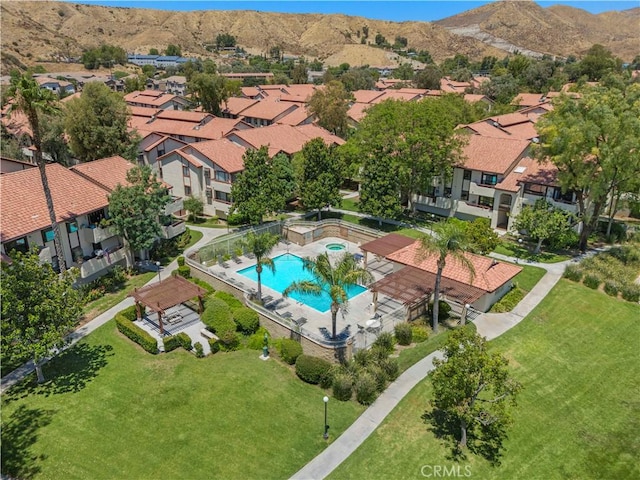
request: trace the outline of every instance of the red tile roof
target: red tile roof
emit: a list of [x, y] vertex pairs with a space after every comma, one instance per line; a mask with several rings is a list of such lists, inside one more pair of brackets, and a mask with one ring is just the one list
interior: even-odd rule
[[527, 115], [520, 112], [515, 112], [513, 113], [491, 117], [489, 120], [496, 122], [502, 127], [507, 127], [513, 125], [532, 121]]
[[235, 97], [230, 97], [226, 102], [222, 102], [221, 107], [223, 112], [227, 112], [232, 115], [240, 115], [240, 113], [258, 102], [259, 100], [249, 98]]
[[307, 109], [306, 105], [304, 105], [291, 112], [293, 113], [288, 114], [276, 121], [276, 123], [281, 124], [285, 124], [295, 126], [299, 125], [314, 115]]
[[391, 100], [407, 101], [416, 100], [420, 98], [419, 94], [412, 93], [402, 92], [398, 90], [385, 90], [381, 96], [377, 97], [370, 102], [372, 104], [378, 104], [386, 100], [393, 99]]
[[148, 119], [157, 114], [161, 112], [161, 110], [156, 108], [136, 106], [129, 106], [132, 115], [135, 116], [144, 117]]
[[380, 91], [368, 90], [359, 90], [351, 92], [354, 98], [356, 103], [362, 103], [367, 104], [376, 98], [381, 96], [384, 92]]
[[184, 151], [196, 150], [216, 164], [229, 173], [241, 172], [244, 168], [244, 163], [243, 156], [247, 149], [225, 138], [191, 144], [183, 148]]
[[290, 155], [300, 151], [305, 143], [316, 137], [323, 138], [327, 144], [341, 144], [345, 141], [331, 134], [327, 131], [312, 124], [294, 127], [289, 125], [278, 124], [249, 130], [236, 131], [231, 134], [231, 140], [235, 136], [253, 147], [257, 149], [263, 146], [269, 146], [272, 153], [276, 153], [280, 151]]
[[539, 162], [529, 157], [524, 157], [517, 165], [500, 183], [496, 185], [496, 189], [515, 192], [519, 191], [521, 183], [530, 183], [549, 186], [557, 186], [557, 169], [551, 162]]
[[269, 121], [273, 121], [277, 117], [283, 114], [289, 110], [293, 111], [297, 106], [289, 102], [280, 102], [268, 99], [264, 99], [242, 111], [242, 116], [246, 118], [255, 118]]
[[372, 105], [364, 103], [354, 103], [347, 112], [347, 116], [357, 122], [360, 122], [366, 115], [366, 110], [372, 107]]
[[242, 94], [247, 97], [254, 97], [258, 95], [260, 93], [258, 88], [256, 87], [242, 87], [241, 90]]
[[[0, 215], [0, 237], [3, 242], [21, 237], [32, 232], [47, 228], [51, 224], [41, 181], [39, 169], [34, 168], [0, 175], [0, 203], [2, 207], [2, 215]], [[108, 206], [107, 191], [58, 164], [53, 163], [46, 166], [47, 175], [56, 214], [57, 221], [61, 222]]]
[[[470, 279], [469, 271], [451, 256], [447, 257], [445, 267], [443, 271], [443, 277], [490, 292], [494, 291], [510, 280], [523, 269], [519, 266], [497, 261], [493, 259], [469, 253], [465, 253], [466, 257], [474, 267], [475, 273], [473, 280]], [[434, 254], [425, 257], [420, 247], [420, 241], [419, 240], [387, 256], [389, 260], [426, 271], [435, 274], [437, 270], [437, 264], [438, 256]]]
[[463, 163], [464, 168], [473, 170], [503, 174], [507, 172], [514, 163], [526, 150], [530, 144], [528, 140], [497, 138], [478, 135], [468, 135], [468, 143], [463, 150], [463, 155], [465, 159]]
[[533, 106], [542, 103], [547, 100], [543, 94], [535, 93], [522, 93], [517, 95], [511, 103], [511, 105], [515, 105], [523, 107]]
[[212, 119], [213, 115], [203, 112], [198, 112], [175, 110], [163, 110], [158, 113], [156, 117], [159, 119], [174, 120], [194, 123], [198, 123], [202, 121], [208, 121]]
[[126, 176], [128, 171], [136, 165], [120, 156], [114, 156], [106, 158], [84, 163], [71, 167], [71, 170], [111, 192], [115, 189], [118, 184], [125, 186], [129, 185]]

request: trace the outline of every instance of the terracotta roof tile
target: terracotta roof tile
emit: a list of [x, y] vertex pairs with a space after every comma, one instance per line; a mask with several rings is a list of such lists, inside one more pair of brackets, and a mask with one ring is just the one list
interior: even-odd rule
[[254, 118], [272, 121], [277, 117], [283, 114], [289, 110], [293, 111], [297, 106], [288, 102], [281, 102], [265, 99], [264, 99], [247, 108], [242, 112], [242, 116], [246, 118]]
[[244, 170], [244, 164], [243, 156], [246, 151], [245, 148], [225, 138], [191, 144], [182, 148], [183, 151], [196, 150], [216, 164], [229, 173], [234, 173]]
[[364, 103], [354, 103], [347, 112], [347, 116], [357, 122], [360, 122], [366, 115], [366, 110], [372, 107], [372, 105]]
[[281, 124], [285, 124], [295, 126], [299, 125], [314, 115], [307, 109], [306, 105], [304, 105], [291, 112], [293, 113], [288, 114], [276, 121], [276, 123]]
[[326, 143], [342, 144], [345, 141], [331, 134], [326, 130], [311, 124], [294, 127], [294, 126], [278, 124], [255, 129], [232, 132], [232, 136], [234, 135], [254, 148], [258, 149], [262, 146], [268, 146], [275, 152], [281, 151], [291, 155], [301, 150], [304, 144], [314, 138], [320, 137], [324, 139]]
[[230, 97], [227, 101], [222, 103], [221, 107], [223, 111], [235, 116], [240, 115], [240, 113], [255, 104], [259, 101], [254, 99], [238, 97]]
[[356, 103], [360, 103], [367, 104], [376, 98], [381, 96], [385, 92], [370, 90], [358, 90], [351, 92], [354, 98]]
[[242, 87], [241, 90], [242, 94], [247, 97], [254, 97], [258, 95], [260, 93], [258, 88], [256, 87]]
[[515, 105], [523, 107], [533, 106], [542, 103], [546, 100], [545, 96], [543, 94], [535, 93], [522, 93], [517, 95], [511, 103], [511, 105]]
[[523, 155], [530, 144], [528, 140], [497, 138], [478, 135], [470, 135], [468, 138], [468, 143], [463, 150], [463, 156], [466, 158], [463, 164], [466, 169], [502, 174], [506, 173], [514, 163], [517, 160]]
[[489, 121], [497, 122], [502, 128], [507, 127], [513, 125], [532, 121], [527, 115], [520, 112], [516, 112], [512, 113], [498, 116], [490, 117]]
[[517, 192], [522, 184], [527, 183], [550, 186], [558, 186], [557, 176], [558, 170], [551, 162], [539, 162], [529, 157], [524, 157], [517, 165], [500, 183], [496, 185], [497, 189]]
[[407, 101], [416, 100], [420, 98], [420, 94], [401, 92], [398, 90], [385, 90], [382, 95], [374, 99], [369, 103], [374, 104], [378, 104], [384, 101], [389, 99], [403, 101]]
[[[0, 217], [0, 237], [3, 242], [46, 228], [50, 225], [49, 215], [40, 176], [39, 169], [29, 169], [0, 175], [0, 203], [2, 207], [2, 213]], [[108, 206], [107, 191], [58, 164], [47, 164], [46, 169], [57, 220], [61, 222]]]
[[174, 120], [194, 123], [198, 123], [202, 121], [208, 121], [213, 118], [213, 115], [203, 112], [198, 112], [175, 110], [162, 110], [155, 116], [159, 119]]
[[157, 114], [161, 112], [161, 110], [156, 108], [136, 106], [129, 106], [132, 116], [144, 117], [148, 119]]
[[126, 176], [128, 171], [136, 165], [120, 156], [115, 156], [79, 164], [69, 169], [92, 181], [110, 192], [114, 190], [118, 184], [125, 186], [129, 185]]

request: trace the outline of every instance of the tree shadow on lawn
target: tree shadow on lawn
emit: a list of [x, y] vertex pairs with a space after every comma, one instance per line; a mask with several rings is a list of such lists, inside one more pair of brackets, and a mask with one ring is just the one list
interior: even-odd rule
[[459, 462], [468, 460], [467, 452], [482, 457], [494, 467], [500, 466], [504, 441], [507, 437], [505, 426], [500, 421], [473, 429], [467, 429], [467, 448], [461, 448], [459, 444], [461, 432], [460, 423], [440, 409], [434, 408], [430, 411], [425, 411], [421, 418], [425, 424], [430, 425], [429, 429], [450, 451], [446, 458], [451, 461]]
[[33, 394], [38, 394], [47, 396], [57, 394], [78, 392], [86, 386], [91, 380], [97, 376], [100, 369], [107, 365], [109, 356], [113, 355], [113, 347], [109, 345], [102, 345], [92, 346], [85, 343], [80, 343], [56, 356], [43, 367], [43, 371], [46, 381], [41, 384], [37, 384], [35, 374], [29, 375], [26, 380], [10, 389], [5, 393], [7, 402], [20, 399]]
[[3, 478], [11, 478], [30, 479], [37, 475], [41, 470], [38, 463], [46, 459], [46, 455], [35, 455], [30, 452], [30, 448], [37, 440], [37, 433], [40, 428], [48, 425], [51, 421], [54, 411], [41, 409], [30, 409], [23, 405], [2, 422], [1, 437], [1, 467]]

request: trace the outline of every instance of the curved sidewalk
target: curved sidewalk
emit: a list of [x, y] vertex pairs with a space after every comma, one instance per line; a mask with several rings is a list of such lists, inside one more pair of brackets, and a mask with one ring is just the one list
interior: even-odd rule
[[[372, 405], [339, 437], [317, 456], [290, 478], [294, 480], [320, 480], [325, 478], [358, 448], [407, 394], [434, 369], [433, 358], [442, 358], [442, 351], [436, 351], [421, 360], [406, 371], [384, 391]], [[560, 279], [566, 265], [571, 262], [567, 261], [555, 264], [526, 263], [529, 265], [543, 267], [547, 272], [512, 312], [493, 314], [484, 313], [474, 320], [478, 333], [490, 340], [497, 337], [522, 321], [545, 297]], [[499, 255], [492, 256], [517, 263], [516, 259]]]

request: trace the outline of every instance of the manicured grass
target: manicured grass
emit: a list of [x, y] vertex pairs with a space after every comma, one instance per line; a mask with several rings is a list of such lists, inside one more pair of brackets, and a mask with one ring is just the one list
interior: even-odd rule
[[[157, 356], [147, 354], [129, 340], [117, 333], [113, 322], [109, 322], [78, 345], [45, 366], [45, 375], [50, 381], [42, 386], [35, 386], [32, 379], [15, 387], [2, 397], [2, 473], [16, 478], [81, 479], [129, 478], [241, 479], [252, 478], [281, 479], [289, 477], [327, 446], [322, 437], [324, 417], [323, 390], [298, 380], [293, 370], [276, 360], [261, 361], [257, 351], [245, 350], [198, 359], [181, 349]], [[330, 441], [346, 429], [364, 409], [356, 403], [330, 400], [329, 407]]]
[[196, 230], [190, 229], [190, 240], [184, 249], [185, 251], [188, 247], [189, 248], [199, 241], [203, 236], [202, 232]]
[[471, 478], [488, 479], [561, 479], [640, 478], [640, 465], [637, 461], [640, 439], [637, 433], [640, 423], [640, 403], [637, 393], [640, 389], [639, 352], [636, 339], [640, 338], [640, 307], [614, 299], [562, 279], [540, 305], [520, 324], [491, 343], [492, 348], [500, 350], [509, 358], [513, 376], [525, 386], [519, 397], [501, 466], [493, 468], [486, 460], [473, 456], [456, 464], [450, 457], [450, 449], [430, 431], [430, 427], [421, 420], [432, 394], [430, 382], [426, 379], [412, 391], [363, 445], [329, 477], [334, 479], [387, 478], [420, 479], [422, 465], [460, 466], [462, 473], [467, 465], [471, 468]]
[[345, 210], [347, 210], [357, 212], [359, 211], [358, 204], [359, 206], [359, 198], [344, 198], [341, 200], [341, 204], [340, 209]]
[[542, 268], [529, 265], [520, 265], [523, 269], [519, 274], [514, 277], [514, 283], [516, 283], [520, 289], [527, 293], [536, 285], [545, 274], [546, 270]]
[[569, 255], [543, 251], [534, 255], [531, 248], [530, 250], [526, 245], [519, 245], [513, 242], [503, 241], [495, 248], [494, 252], [500, 254], [517, 258], [524, 260], [529, 260], [544, 263], [555, 263], [571, 259]]
[[199, 217], [196, 222], [189, 220], [185, 222], [189, 226], [194, 226], [210, 228], [227, 228], [227, 223], [220, 223], [219, 219], [215, 218], [215, 219], [211, 218]]
[[139, 288], [151, 280], [151, 279], [158, 274], [154, 272], [146, 272], [130, 277], [120, 289], [114, 292], [105, 294], [105, 295], [98, 299], [85, 305], [84, 310], [83, 308], [84, 314], [83, 321], [92, 319], [116, 305], [126, 298], [127, 294], [135, 288]]

